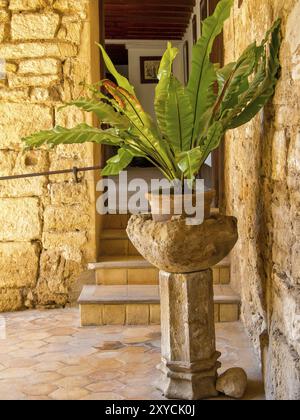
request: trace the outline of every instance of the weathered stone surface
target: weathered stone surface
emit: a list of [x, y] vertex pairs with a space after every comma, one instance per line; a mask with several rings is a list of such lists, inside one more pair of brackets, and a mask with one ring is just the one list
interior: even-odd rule
[[4, 23], [0, 23], [0, 42], [3, 42], [4, 41], [5, 33], [5, 25]]
[[0, 280], [1, 288], [20, 288], [25, 287], [32, 288], [36, 285], [39, 262], [39, 248], [36, 244], [28, 243], [21, 243], [15, 242], [11, 243], [0, 243], [0, 265], [1, 269]]
[[78, 16], [74, 15], [76, 16], [67, 16], [63, 17], [62, 21], [62, 25], [60, 29], [58, 34], [58, 38], [72, 42], [76, 44], [80, 44], [81, 38], [82, 25], [82, 21], [78, 19]]
[[24, 197], [33, 197], [31, 196], [41, 197], [47, 193], [47, 188], [48, 182], [46, 177], [39, 177], [35, 178], [21, 179], [3, 181], [0, 182], [0, 198]]
[[47, 232], [51, 231], [62, 232], [75, 231], [84, 230], [89, 223], [89, 214], [87, 214], [87, 208], [82, 205], [74, 205], [72, 206], [50, 206], [45, 209], [44, 218], [44, 231]]
[[3, 88], [0, 88], [0, 100], [5, 102], [9, 101], [11, 102], [15, 102], [26, 101], [28, 98], [28, 88], [16, 89], [10, 89], [5, 87], [1, 87]]
[[[0, 81], [0, 176], [39, 172], [76, 166], [90, 166], [94, 164], [92, 146], [62, 146], [51, 152], [46, 147], [39, 151], [24, 151], [21, 139], [35, 131], [52, 128], [56, 123], [70, 127], [88, 120], [83, 112], [73, 109], [57, 112], [63, 101], [75, 99], [83, 87], [78, 86], [82, 80], [91, 81], [92, 62], [90, 64], [91, 28], [87, 11], [97, 3], [86, 0], [58, 1], [51, 0], [0, 0], [0, 57], [5, 58], [5, 79]], [[0, 265], [0, 310], [13, 310], [22, 308], [55, 307], [76, 300], [74, 285], [87, 260], [95, 260], [94, 234], [94, 220], [93, 185], [84, 180], [76, 185], [71, 174], [69, 183], [64, 183], [64, 177], [40, 177], [0, 182], [0, 241], [9, 241], [12, 246], [18, 246], [18, 261], [12, 257]], [[27, 262], [23, 262], [23, 253], [31, 268], [39, 273], [31, 276], [26, 274]], [[62, 63], [70, 59], [67, 74], [62, 70]], [[38, 242], [40, 249], [35, 258], [31, 251]], [[61, 30], [65, 30], [66, 38], [60, 37]], [[8, 273], [8, 260], [13, 262]]]
[[47, 59], [25, 60], [20, 63], [18, 72], [21, 74], [30, 74], [39, 75], [43, 74], [54, 75], [59, 73], [60, 67], [60, 61], [56, 59], [49, 58]]
[[0, 124], [0, 148], [16, 148], [21, 147], [21, 138], [32, 133], [33, 123], [36, 130], [48, 129], [52, 128], [52, 118], [51, 109], [39, 105], [20, 103], [0, 103], [0, 113], [1, 117]]
[[82, 265], [79, 263], [65, 259], [61, 253], [55, 250], [50, 250], [48, 251], [44, 251], [41, 256], [40, 269], [40, 274], [36, 291], [39, 304], [48, 306], [57, 304], [59, 305], [66, 304], [68, 301], [72, 286], [82, 270]]
[[[50, 166], [50, 171], [54, 171], [58, 170], [62, 168], [67, 169], [71, 169], [76, 166], [77, 168], [84, 167], [86, 163], [86, 161], [81, 159], [71, 158], [65, 158], [58, 155], [55, 152], [50, 154], [51, 163]], [[74, 181], [74, 177], [73, 173], [65, 173], [67, 174], [52, 175], [51, 174], [49, 178], [51, 182], [67, 182]], [[81, 179], [85, 176], [82, 174], [78, 174], [78, 178]]]
[[50, 98], [49, 91], [47, 88], [39, 87], [35, 87], [31, 89], [30, 96], [31, 101], [36, 102], [45, 102], [49, 100]]
[[300, 178], [299, 158], [300, 154], [299, 128], [300, 124], [299, 94], [300, 90], [299, 69], [299, 52], [300, 44], [299, 27], [300, 3], [296, 0], [266, 0], [262, 2], [258, 0], [243, 0], [240, 9], [236, 0], [234, 13], [225, 28], [225, 62], [234, 61], [251, 41], [262, 39], [266, 30], [270, 27], [274, 19], [281, 16], [283, 41], [280, 55], [281, 67], [281, 76], [277, 85], [274, 98], [262, 114], [245, 126], [228, 133], [225, 144], [225, 194], [227, 214], [234, 215], [239, 221], [239, 240], [231, 256], [232, 267], [231, 278], [234, 286], [242, 293], [242, 316], [257, 351], [263, 361], [267, 399], [299, 399], [299, 360], [300, 356], [299, 341], [300, 334], [299, 323], [299, 224], [300, 196], [299, 192]]
[[0, 312], [6, 312], [20, 310], [23, 306], [22, 292], [20, 290], [14, 289], [0, 289]]
[[87, 242], [87, 237], [85, 232], [69, 232], [64, 234], [53, 232], [43, 233], [43, 245], [46, 250], [57, 250], [61, 252], [66, 260], [72, 260], [76, 262], [82, 262], [83, 258], [82, 249]]
[[[7, 150], [2, 150], [0, 153], [0, 170], [1, 176], [6, 176], [23, 174], [35, 172], [42, 172], [47, 171], [49, 166], [47, 153], [44, 151], [33, 150], [25, 152], [23, 151], [19, 153]], [[48, 181], [46, 177], [37, 177], [33, 178], [19, 179], [14, 180], [2, 181], [0, 183], [0, 197], [25, 197], [42, 196], [47, 194], [47, 187]]]
[[17, 159], [18, 153], [16, 152], [4, 150], [0, 150], [0, 176], [5, 176], [10, 175], [13, 171]]
[[162, 335], [162, 361], [159, 369], [163, 372], [157, 385], [167, 398], [193, 400], [217, 396], [216, 386], [217, 370], [221, 365], [217, 362], [220, 355], [216, 350], [214, 318], [213, 287], [212, 270], [208, 270], [189, 274], [175, 274], [160, 272], [161, 317]]
[[275, 325], [270, 333], [270, 341], [269, 352], [265, 361], [266, 373], [266, 392], [269, 399], [280, 401], [292, 400], [299, 401], [300, 399], [300, 367], [299, 352], [292, 344], [288, 343], [284, 335], [286, 332], [281, 332]]
[[87, 187], [86, 183], [77, 184], [71, 183], [61, 183], [51, 184], [50, 190], [51, 200], [52, 205], [74, 205], [78, 203], [88, 203], [89, 201]]
[[238, 399], [242, 398], [245, 394], [247, 387], [247, 383], [248, 381], [246, 372], [240, 368], [231, 368], [225, 372], [218, 378], [216, 386], [217, 391], [226, 395], [226, 396]]
[[10, 0], [9, 5], [9, 9], [13, 11], [30, 11], [40, 9], [46, 6], [47, 4], [46, 0]]
[[50, 87], [59, 83], [61, 78], [57, 75], [53, 75], [33, 76], [26, 76], [12, 75], [8, 75], [8, 81], [9, 87], [13, 88], [28, 87]]
[[11, 22], [11, 32], [13, 40], [21, 40], [50, 39], [54, 38], [59, 22], [59, 15], [55, 13], [48, 12], [43, 14], [39, 13], [17, 14], [13, 14]]
[[158, 268], [169, 272], [178, 273], [192, 272], [204, 270], [215, 265], [225, 258], [232, 249], [238, 239], [237, 230], [237, 223], [235, 218], [220, 216], [214, 216], [204, 221], [201, 225], [195, 226], [187, 225], [185, 219], [174, 219], [171, 221], [161, 223], [152, 221], [151, 216], [132, 216], [128, 223], [127, 232], [130, 239], [137, 250], [152, 264]]
[[9, 21], [9, 14], [8, 12], [4, 10], [0, 10], [0, 23], [4, 23], [8, 21]]
[[78, 50], [76, 46], [66, 42], [52, 43], [37, 43], [30, 42], [26, 43], [11, 44], [5, 43], [0, 45], [0, 56], [6, 59], [22, 59], [46, 57], [52, 57], [57, 58], [63, 60], [68, 57], [73, 57], [77, 55]]
[[41, 237], [41, 224], [40, 213], [39, 200], [35, 198], [25, 198], [27, 199], [19, 198], [2, 198], [0, 201], [0, 241], [16, 241], [25, 242], [40, 239]]
[[86, 16], [86, 5], [87, 1], [85, 0], [55, 0], [53, 5], [54, 9], [60, 12], [65, 13], [75, 13], [81, 17], [83, 20]]

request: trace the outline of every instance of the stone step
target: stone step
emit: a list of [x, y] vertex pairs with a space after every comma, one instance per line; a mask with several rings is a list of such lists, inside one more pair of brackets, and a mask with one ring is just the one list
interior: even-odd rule
[[107, 228], [108, 230], [113, 229], [126, 229], [128, 223], [128, 219], [132, 216], [128, 214], [123, 215], [119, 214], [109, 214], [104, 216], [103, 219], [103, 227], [106, 231]]
[[116, 256], [120, 255], [129, 256], [139, 256], [140, 254], [132, 244], [128, 237], [125, 229], [104, 229], [101, 234], [100, 249], [100, 253], [104, 256]]
[[[88, 326], [115, 325], [139, 325], [160, 324], [160, 306], [159, 287], [154, 285], [105, 286], [106, 285], [98, 286], [85, 286], [78, 301], [81, 313], [81, 326]], [[233, 322], [239, 320], [240, 297], [228, 285], [224, 286], [214, 285], [215, 322]]]
[[126, 231], [127, 230], [122, 228], [120, 229], [104, 229], [102, 232], [101, 236], [101, 240], [103, 239], [107, 240], [111, 239], [112, 240], [119, 240], [117, 239], [123, 240], [121, 239], [129, 240]]
[[[88, 268], [95, 271], [96, 285], [158, 285], [159, 281], [159, 270], [152, 265], [140, 256], [108, 256], [100, 258], [99, 262], [89, 264]], [[228, 285], [230, 282], [230, 262], [229, 258], [227, 258], [213, 268], [213, 272], [214, 284]]]

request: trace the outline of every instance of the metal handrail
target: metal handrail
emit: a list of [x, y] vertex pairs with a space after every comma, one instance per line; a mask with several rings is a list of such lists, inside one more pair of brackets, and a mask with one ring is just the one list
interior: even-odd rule
[[75, 181], [78, 183], [79, 181], [78, 177], [78, 173], [99, 170], [103, 169], [102, 166], [98, 165], [100, 166], [85, 167], [81, 168], [74, 167], [71, 169], [58, 170], [54, 171], [40, 172], [24, 174], [6, 176], [2, 176], [0, 177], [0, 181], [1, 181], [20, 179], [38, 177], [56, 175], [71, 173], [73, 173]]

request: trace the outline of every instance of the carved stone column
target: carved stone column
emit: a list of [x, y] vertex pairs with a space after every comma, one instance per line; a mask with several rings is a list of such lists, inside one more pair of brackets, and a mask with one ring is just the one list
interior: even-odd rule
[[191, 226], [186, 224], [185, 218], [174, 218], [170, 221], [161, 223], [152, 221], [151, 216], [132, 216], [128, 224], [127, 233], [133, 244], [146, 259], [160, 270], [162, 342], [162, 361], [159, 367], [162, 374], [158, 386], [167, 398], [194, 400], [218, 396], [216, 388], [217, 370], [220, 366], [218, 359], [221, 355], [216, 351], [215, 336], [213, 290], [212, 267], [222, 260], [231, 251], [238, 238], [236, 218], [219, 215], [212, 216], [199, 225]]
[[216, 390], [217, 370], [220, 366], [218, 359], [221, 355], [216, 350], [214, 316], [213, 287], [212, 270], [208, 270], [186, 274], [173, 274], [162, 271], [160, 273], [161, 305], [162, 347], [162, 361], [159, 367], [162, 373], [158, 386], [167, 398], [193, 400], [217, 396], [218, 394]]

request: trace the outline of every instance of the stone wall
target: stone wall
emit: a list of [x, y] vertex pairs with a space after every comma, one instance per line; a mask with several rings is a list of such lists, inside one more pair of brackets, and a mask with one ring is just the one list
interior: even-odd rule
[[[0, 176], [63, 169], [94, 165], [94, 149], [91, 145], [62, 146], [52, 150], [25, 151], [20, 138], [36, 130], [48, 129], [58, 124], [69, 127], [84, 121], [91, 123], [91, 118], [75, 109], [59, 111], [63, 102], [78, 98], [81, 90], [79, 83], [84, 80], [89, 82], [98, 63], [91, 60], [92, 29], [90, 4], [98, 1], [76, 0], [0, 0], [0, 59], [6, 59], [6, 78], [0, 81]], [[70, 174], [10, 181], [0, 181], [0, 312], [40, 306], [49, 307], [68, 304], [70, 293], [80, 272], [84, 269], [86, 262], [95, 258], [95, 231], [94, 178], [92, 174], [83, 176], [77, 185]]]
[[234, 13], [225, 30], [225, 42], [226, 62], [233, 61], [252, 40], [261, 40], [266, 30], [278, 16], [282, 17], [283, 42], [281, 52], [282, 71], [274, 98], [264, 112], [247, 125], [228, 134], [226, 141], [226, 199], [227, 213], [234, 215], [239, 219], [239, 230], [240, 240], [232, 255], [232, 277], [242, 296], [242, 315], [257, 351], [262, 360], [268, 399], [300, 399], [300, 33], [299, 29], [300, 11], [300, 2], [296, 0], [236, 0]]

